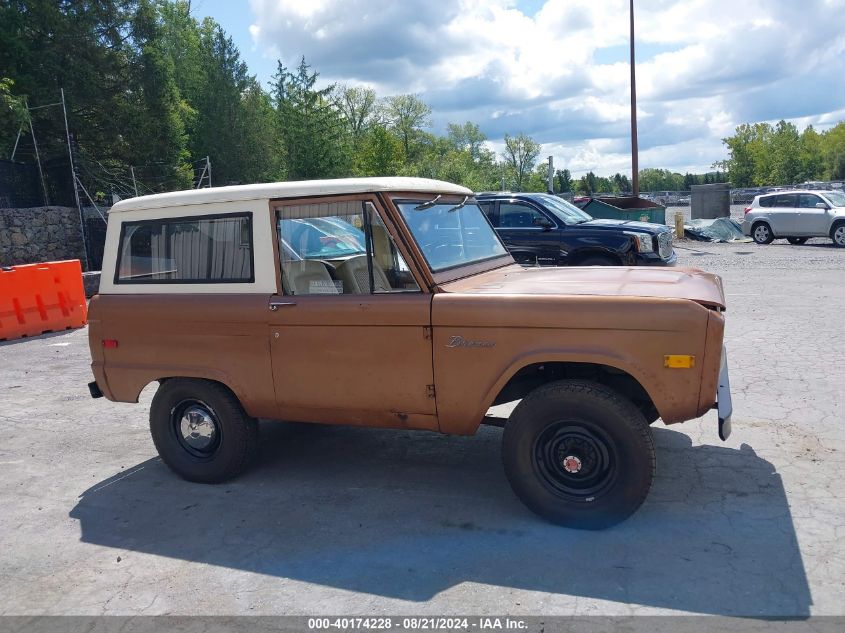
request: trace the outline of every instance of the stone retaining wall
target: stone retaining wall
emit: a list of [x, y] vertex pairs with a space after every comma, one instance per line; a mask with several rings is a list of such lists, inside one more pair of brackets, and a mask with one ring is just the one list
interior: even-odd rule
[[21, 209], [0, 209], [0, 266], [5, 266], [71, 259], [80, 259], [84, 263], [84, 251], [77, 209], [66, 207], [38, 207]]

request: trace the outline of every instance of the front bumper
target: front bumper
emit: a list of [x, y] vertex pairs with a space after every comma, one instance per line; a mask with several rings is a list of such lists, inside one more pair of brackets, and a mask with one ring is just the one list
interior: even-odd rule
[[717, 394], [718, 430], [720, 439], [724, 441], [730, 436], [732, 429], [731, 425], [732, 405], [726, 349], [723, 346], [720, 370], [718, 379]]
[[657, 266], [674, 266], [677, 262], [677, 255], [673, 248], [673, 250], [669, 258], [665, 259], [656, 253], [636, 253], [634, 265]]

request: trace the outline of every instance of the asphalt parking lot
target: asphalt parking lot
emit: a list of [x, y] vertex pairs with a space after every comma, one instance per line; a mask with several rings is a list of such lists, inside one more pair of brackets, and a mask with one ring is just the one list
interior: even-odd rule
[[658, 451], [658, 477], [648, 501], [630, 521], [604, 532], [573, 531], [546, 524], [525, 510], [507, 486], [499, 458], [500, 428], [483, 428], [475, 438], [450, 438], [434, 434], [262, 423], [262, 457], [249, 473], [226, 485], [204, 486], [177, 480], [157, 458], [146, 426], [151, 387], [143, 393], [140, 406], [89, 399], [87, 331], [81, 330], [0, 344], [0, 614], [593, 614], [619, 615], [680, 613], [770, 616], [845, 615], [845, 497], [845, 367], [841, 361], [845, 319], [845, 251], [821, 239], [801, 246], [678, 242], [679, 263], [722, 274], [729, 302], [727, 338], [734, 403], [733, 434], [725, 444], [717, 438], [715, 413], [681, 425], [653, 427]]

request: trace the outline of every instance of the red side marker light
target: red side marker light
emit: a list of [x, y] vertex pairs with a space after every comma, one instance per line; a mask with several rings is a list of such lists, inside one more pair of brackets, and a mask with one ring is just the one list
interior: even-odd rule
[[103, 339], [102, 342], [103, 348], [109, 349], [113, 349], [118, 347], [118, 341], [115, 339]]

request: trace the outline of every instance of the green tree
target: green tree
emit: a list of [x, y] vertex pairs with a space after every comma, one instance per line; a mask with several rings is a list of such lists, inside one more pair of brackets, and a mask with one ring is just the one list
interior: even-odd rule
[[482, 132], [477, 124], [468, 121], [461, 125], [459, 124], [449, 123], [447, 127], [449, 140], [455, 149], [468, 151], [473, 160], [480, 160], [485, 149], [484, 144], [487, 139], [486, 135]]
[[366, 176], [396, 176], [404, 158], [402, 146], [398, 138], [382, 125], [373, 125], [364, 132], [360, 142], [359, 150], [355, 154], [354, 170], [357, 175]]
[[801, 134], [799, 144], [799, 154], [800, 174], [799, 179], [803, 181], [810, 181], [823, 179], [825, 170], [823, 148], [823, 137], [816, 132], [811, 124]]
[[556, 170], [555, 176], [557, 183], [558, 192], [565, 193], [572, 192], [573, 183], [571, 173], [567, 168], [562, 170]]
[[[138, 53], [131, 22], [139, 6], [137, 0], [84, 0], [57, 2], [41, 0], [3, 0], [0, 4], [0, 74], [14, 82], [14, 95], [25, 95], [33, 108], [59, 101], [61, 88], [65, 90], [70, 128], [78, 145], [105, 158], [126, 159], [131, 151], [124, 133], [132, 126], [133, 105], [127, 96], [135, 90], [128, 67]], [[42, 159], [67, 155], [67, 149], [61, 108], [49, 108], [38, 112], [36, 125]], [[13, 142], [20, 125], [7, 117], [0, 129], [0, 140]]]
[[28, 110], [26, 108], [24, 96], [13, 94], [14, 81], [6, 77], [0, 79], [0, 129], [5, 130], [13, 130], [18, 129], [22, 126], [28, 125], [30, 119]]
[[139, 50], [128, 68], [131, 83], [135, 88], [128, 97], [130, 109], [128, 113], [132, 123], [126, 131], [125, 136], [129, 146], [128, 157], [135, 164], [163, 163], [171, 172], [166, 180], [161, 183], [165, 188], [185, 188], [191, 185], [192, 173], [187, 146], [186, 122], [193, 113], [181, 97], [175, 81], [173, 63], [163, 50], [159, 24], [154, 6], [146, 0], [142, 0], [132, 21], [132, 33]]
[[303, 56], [295, 72], [290, 72], [279, 62], [273, 90], [280, 133], [282, 150], [289, 179], [296, 180], [344, 176], [350, 169], [350, 154], [345, 143], [344, 119], [336, 104], [330, 97], [335, 88], [334, 84], [322, 89], [315, 88], [319, 73], [310, 69]]
[[825, 168], [825, 174], [828, 179], [837, 180], [845, 179], [845, 122], [840, 122], [824, 134], [822, 139], [823, 157]]
[[516, 191], [522, 191], [527, 177], [534, 168], [541, 149], [540, 145], [530, 137], [521, 133], [515, 136], [505, 134], [504, 139], [505, 144], [504, 155], [505, 162], [510, 172]]
[[616, 173], [613, 177], [614, 192], [619, 193], [632, 193], [632, 186], [627, 176], [619, 173]]
[[383, 106], [384, 115], [388, 124], [401, 140], [406, 159], [413, 161], [417, 156], [420, 149], [415, 142], [421, 138], [422, 130], [431, 124], [430, 117], [432, 109], [417, 96], [410, 94], [404, 94], [390, 97]]
[[346, 124], [349, 133], [355, 146], [359, 142], [373, 124], [379, 123], [380, 115], [378, 104], [378, 97], [373, 89], [364, 87], [351, 87], [344, 85], [337, 85], [333, 92], [333, 98]]
[[792, 184], [797, 182], [801, 174], [800, 147], [800, 137], [796, 125], [781, 119], [772, 131], [765, 150], [770, 159], [770, 171], [766, 181], [760, 184]]

